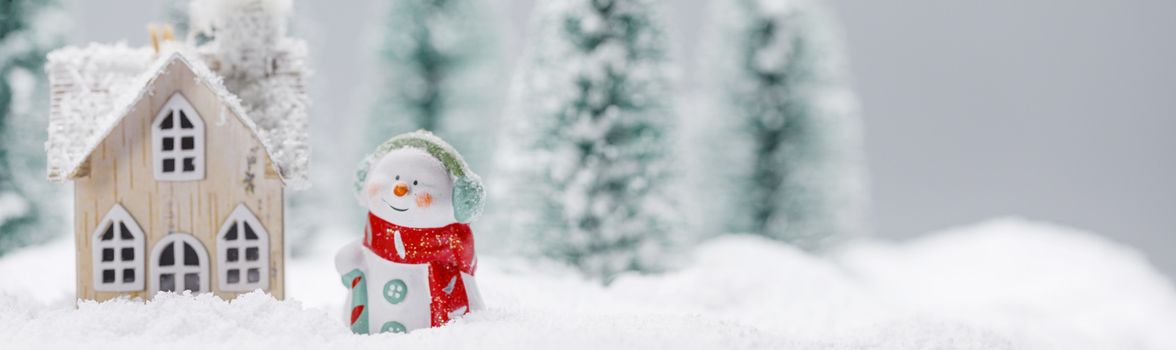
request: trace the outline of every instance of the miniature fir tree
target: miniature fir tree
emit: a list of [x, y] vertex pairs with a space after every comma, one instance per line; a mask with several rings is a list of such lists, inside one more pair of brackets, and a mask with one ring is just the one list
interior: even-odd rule
[[424, 129], [451, 141], [466, 157], [472, 167], [479, 168], [487, 164], [498, 108], [494, 105], [502, 91], [494, 88], [499, 76], [494, 57], [493, 38], [485, 14], [488, 10], [481, 0], [397, 0], [391, 2], [379, 53], [379, 64], [382, 69], [381, 86], [368, 127], [370, 144], [376, 145], [393, 135]]
[[[306, 129], [310, 107], [305, 103], [308, 99], [290, 97], [305, 93], [301, 74], [292, 74], [291, 70], [299, 69], [303, 62], [288, 62], [284, 58], [305, 56], [305, 43], [287, 35], [294, 7], [290, 0], [195, 0], [191, 5], [188, 37], [198, 43], [201, 54], [215, 62], [212, 66], [216, 73], [223, 77], [224, 86], [239, 97], [250, 118], [271, 132], [266, 137], [284, 140], [298, 144], [308, 144], [307, 136], [294, 131]], [[311, 191], [291, 192], [287, 203], [289, 224], [285, 233], [292, 254], [297, 255], [304, 251], [313, 233], [319, 231], [318, 223], [325, 222], [319, 193]], [[296, 154], [274, 154], [287, 159], [309, 157], [309, 149], [298, 147]], [[309, 178], [289, 179], [292, 188], [309, 187]], [[287, 62], [287, 66], [282, 66], [278, 62]]]
[[713, 127], [706, 127], [709, 149], [719, 152], [709, 152], [705, 170], [709, 183], [721, 186], [715, 193], [721, 198], [717, 225], [723, 231], [756, 233], [793, 243], [804, 248], [818, 248], [862, 232], [865, 224], [865, 202], [864, 169], [860, 146], [860, 123], [837, 38], [817, 2], [805, 0], [739, 0], [718, 4], [710, 53], [706, 66], [711, 68], [711, 85], [714, 89]]
[[513, 118], [503, 142], [510, 142], [509, 156], [500, 157], [506, 191], [497, 195], [508, 210], [510, 232], [522, 233], [537, 244], [535, 253], [563, 261], [607, 283], [620, 272], [657, 270], [679, 221], [670, 198], [669, 131], [673, 117], [666, 73], [668, 65], [665, 41], [649, 0], [577, 0], [540, 3], [534, 28], [534, 45], [526, 56], [509, 115]]
[[45, 167], [46, 112], [48, 98], [42, 93], [47, 90], [43, 66], [47, 52], [63, 43], [64, 22], [57, 3], [50, 0], [18, 0], [14, 1], [0, 1], [0, 255], [8, 250], [52, 237], [48, 232], [61, 232], [58, 207], [61, 197], [59, 191], [42, 180]]

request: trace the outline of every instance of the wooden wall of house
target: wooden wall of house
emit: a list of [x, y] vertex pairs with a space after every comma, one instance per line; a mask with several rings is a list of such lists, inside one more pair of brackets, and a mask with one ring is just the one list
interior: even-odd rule
[[[284, 297], [283, 185], [273, 172], [266, 170], [270, 161], [260, 143], [228, 108], [224, 108], [213, 91], [195, 79], [190, 69], [179, 61], [174, 60], [135, 107], [108, 135], [89, 157], [84, 173], [75, 178], [75, 229], [77, 253], [77, 297], [83, 299], [105, 300], [122, 295], [146, 298], [150, 285], [152, 250], [156, 242], [170, 232], [190, 233], [202, 242], [209, 258], [209, 290], [218, 290], [216, 235], [227, 217], [240, 203], [244, 203], [258, 218], [269, 234], [270, 281], [269, 292], [278, 299]], [[197, 111], [205, 124], [205, 177], [202, 181], [158, 182], [153, 178], [151, 139], [151, 125], [156, 113], [176, 91], [181, 92]], [[123, 205], [145, 232], [145, 281], [143, 290], [135, 293], [97, 292], [92, 289], [91, 254], [92, 233], [115, 202]], [[217, 292], [220, 297], [234, 298], [237, 293]]]

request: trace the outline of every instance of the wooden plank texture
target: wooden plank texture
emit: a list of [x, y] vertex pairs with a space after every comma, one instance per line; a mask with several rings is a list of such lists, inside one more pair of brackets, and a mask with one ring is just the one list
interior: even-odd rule
[[[128, 210], [146, 234], [145, 275], [149, 282], [152, 247], [164, 236], [172, 232], [192, 234], [202, 242], [209, 258], [209, 288], [225, 299], [235, 297], [237, 293], [217, 291], [217, 253], [215, 237], [223, 222], [237, 205], [243, 203], [256, 215], [270, 235], [270, 293], [280, 300], [284, 295], [284, 206], [283, 185], [278, 178], [264, 175], [270, 162], [260, 143], [229, 109], [223, 108], [217, 96], [205, 84], [197, 82], [191, 70], [183, 63], [175, 60], [149, 89], [148, 93], [90, 155], [87, 175], [75, 178], [75, 230], [77, 253], [77, 298], [82, 299], [105, 300], [122, 295], [147, 299], [148, 281], [143, 291], [129, 293], [97, 292], [91, 287], [91, 236], [100, 221], [116, 202]], [[205, 178], [199, 181], [161, 182], [154, 181], [150, 141], [152, 118], [176, 91], [184, 95], [196, 110], [205, 125]]]

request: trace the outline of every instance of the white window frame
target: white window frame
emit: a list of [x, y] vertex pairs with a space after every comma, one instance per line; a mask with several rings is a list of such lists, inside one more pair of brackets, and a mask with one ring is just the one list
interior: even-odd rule
[[[269, 247], [268, 232], [255, 215], [243, 204], [239, 204], [224, 222], [217, 236], [217, 255], [218, 287], [220, 291], [241, 292], [248, 292], [257, 289], [268, 291], [269, 283]], [[256, 282], [248, 282], [248, 272], [252, 269], [257, 269], [259, 278]], [[252, 240], [247, 239], [245, 227], [247, 226], [256, 234], [257, 238]], [[257, 249], [257, 255], [255, 260], [249, 260], [248, 249]], [[236, 271], [236, 282], [230, 282], [229, 275], [232, 270]], [[228, 233], [235, 228], [235, 239], [228, 239]], [[234, 260], [230, 262], [230, 250], [234, 251]]]
[[[91, 286], [95, 291], [108, 292], [127, 292], [144, 290], [144, 234], [140, 227], [127, 210], [117, 203], [108, 211], [91, 236], [92, 278]], [[108, 283], [103, 281], [103, 273], [107, 270], [112, 270], [114, 274], [114, 281]], [[114, 252], [111, 261], [103, 261], [103, 252], [106, 248]], [[122, 252], [125, 249], [133, 249], [131, 261], [124, 260]], [[123, 225], [133, 238], [129, 240], [122, 238], [121, 226]], [[102, 240], [101, 237], [108, 229], [112, 229], [112, 236], [110, 240]], [[125, 282], [127, 268], [132, 270], [133, 281]]]
[[[171, 233], [160, 239], [153, 248], [151, 261], [150, 292], [153, 295], [159, 292], [161, 275], [165, 273], [172, 273], [174, 280], [173, 291], [179, 293], [185, 290], [191, 290], [193, 294], [208, 292], [212, 289], [209, 283], [208, 268], [209, 260], [204, 245], [194, 236], [184, 233]], [[198, 262], [196, 266], [189, 266], [184, 264], [183, 244], [191, 245], [196, 252]], [[171, 244], [175, 244], [173, 250], [173, 264], [169, 266], [160, 266], [161, 256], [166, 247]], [[188, 288], [185, 277], [189, 273], [198, 273], [199, 288], [195, 289]]]
[[[205, 129], [203, 120], [193, 107], [178, 91], [167, 101], [154, 118], [152, 125], [152, 147], [154, 176], [157, 181], [193, 181], [203, 179], [205, 174]], [[182, 149], [182, 139], [186, 137], [193, 138], [193, 148], [189, 150]], [[190, 172], [184, 170], [184, 158], [193, 158], [193, 168]], [[163, 163], [168, 159], [172, 160], [173, 167], [171, 172], [165, 172]], [[181, 117], [181, 111], [193, 128], [182, 128]], [[168, 116], [172, 116], [171, 128], [163, 129], [163, 123]], [[171, 150], [164, 150], [164, 138], [171, 138]]]

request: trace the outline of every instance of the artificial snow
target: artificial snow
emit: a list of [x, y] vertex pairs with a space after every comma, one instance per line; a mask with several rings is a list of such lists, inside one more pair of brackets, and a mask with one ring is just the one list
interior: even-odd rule
[[48, 125], [48, 140], [46, 144], [49, 179], [61, 181], [68, 178], [81, 164], [89, 153], [125, 113], [128, 107], [138, 100], [147, 83], [153, 78], [153, 74], [144, 74], [152, 65], [152, 51], [148, 48], [130, 48], [124, 42], [113, 45], [90, 44], [86, 47], [66, 47], [49, 53], [46, 69], [52, 91], [52, 99]]
[[236, 96], [259, 132], [259, 138], [279, 167], [282, 175], [287, 184], [297, 189], [308, 187], [309, 139], [307, 132], [310, 99], [305, 83], [311, 73], [306, 63], [308, 53], [305, 41], [286, 36], [287, 21], [292, 8], [291, 0], [202, 0], [190, 2], [194, 30], [214, 39], [196, 48], [207, 65], [218, 76], [223, 78], [223, 85]]
[[409, 334], [352, 335], [341, 317], [345, 292], [331, 264], [332, 252], [346, 240], [343, 235], [331, 236], [304, 259], [288, 261], [288, 301], [278, 301], [256, 292], [228, 302], [209, 295], [160, 295], [151, 301], [71, 302], [73, 278], [73, 245], [67, 241], [17, 251], [0, 260], [0, 348], [255, 348], [309, 349], [332, 348], [822, 348], [901, 348], [1176, 349], [1176, 289], [1137, 252], [1087, 232], [1017, 219], [1002, 219], [942, 232], [902, 244], [861, 241], [822, 257], [755, 236], [728, 235], [702, 243], [679, 270], [659, 275], [623, 275], [607, 288], [583, 279], [566, 267], [490, 256], [482, 257], [478, 277], [488, 308], [441, 328], [415, 331]]
[[[49, 179], [61, 182], [71, 177], [93, 150], [149, 90], [152, 83], [168, 65], [181, 61], [191, 67], [199, 82], [209, 87], [228, 109], [232, 110], [257, 137], [277, 167], [278, 173], [287, 184], [295, 188], [306, 187], [309, 165], [309, 150], [307, 132], [307, 108], [310, 99], [304, 90], [303, 78], [310, 73], [304, 67], [305, 45], [302, 41], [287, 39], [281, 41], [271, 54], [271, 65], [281, 70], [263, 72], [263, 77], [249, 80], [252, 84], [239, 84], [236, 91], [230, 91], [224, 78], [208, 66], [227, 67], [231, 64], [214, 54], [174, 42], [164, 42], [159, 53], [147, 47], [132, 48], [123, 43], [108, 45], [92, 43], [84, 47], [67, 47], [50, 52], [46, 66], [52, 91], [52, 98], [46, 146]], [[224, 116], [205, 116], [212, 122]]]

